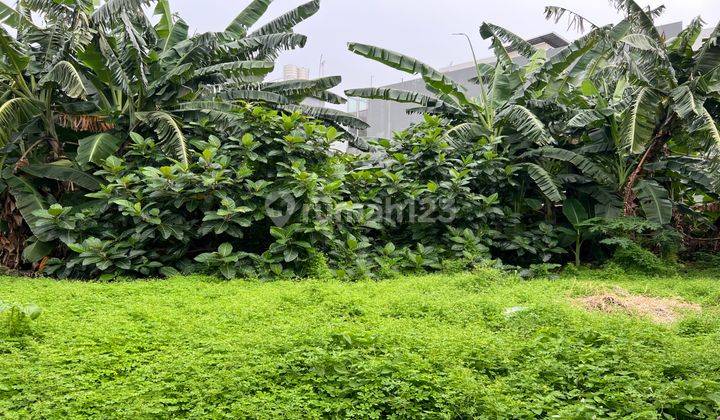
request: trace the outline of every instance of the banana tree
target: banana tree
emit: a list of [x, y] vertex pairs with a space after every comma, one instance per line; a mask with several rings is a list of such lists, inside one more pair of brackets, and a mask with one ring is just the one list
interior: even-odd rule
[[[121, 149], [131, 131], [153, 132], [170, 159], [185, 163], [190, 159], [182, 121], [203, 118], [232, 130], [239, 130], [237, 111], [248, 102], [261, 102], [289, 112], [304, 111], [342, 127], [351, 126], [364, 127], [364, 123], [339, 111], [306, 108], [300, 103], [308, 97], [338, 103], [344, 100], [328, 90], [340, 83], [339, 76], [292, 83], [265, 83], [263, 78], [274, 69], [274, 61], [282, 51], [305, 46], [307, 37], [293, 32], [294, 26], [314, 15], [320, 6], [317, 0], [300, 6], [263, 25], [256, 24], [267, 10], [271, 0], [253, 0], [224, 31], [189, 36], [188, 24], [173, 13], [168, 0], [68, 0], [64, 1], [20, 0], [14, 8], [0, 1], [0, 62], [0, 132], [2, 187], [7, 195], [4, 220], [12, 221], [4, 236], [15, 238], [7, 265], [15, 267], [20, 263], [17, 250], [22, 248], [33, 222], [34, 213], [60, 200], [71, 200], [82, 195], [82, 190], [95, 189], [100, 185], [85, 171]], [[5, 28], [14, 28], [14, 36]], [[150, 9], [156, 18], [146, 14]]]
[[100, 185], [64, 155], [64, 137], [58, 132], [63, 126], [58, 114], [87, 98], [89, 94], [76, 64], [69, 57], [82, 47], [90, 35], [88, 23], [61, 5], [53, 4], [47, 15], [42, 16], [47, 23], [46, 27], [38, 27], [30, 18], [31, 11], [20, 2], [16, 10], [5, 5], [0, 6], [1, 23], [15, 28], [17, 35], [12, 37], [4, 27], [0, 25], [0, 83], [5, 89], [0, 101], [0, 145], [4, 149], [0, 158], [0, 187], [5, 198], [2, 215], [4, 222], [2, 261], [5, 265], [16, 267], [20, 262], [20, 253], [27, 233], [22, 221], [33, 222], [33, 212], [46, 206], [47, 201], [56, 199], [51, 195], [46, 198], [31, 179], [38, 175], [60, 185], [54, 190], [56, 194], [73, 189], [72, 183], [81, 188], [95, 188]]
[[[678, 203], [689, 209], [696, 196], [717, 197], [718, 180], [715, 164], [720, 138], [717, 125], [720, 64], [718, 49], [719, 29], [715, 29], [699, 50], [692, 50], [702, 30], [703, 21], [698, 18], [676, 37], [670, 40], [663, 39], [652, 21], [662, 10], [643, 10], [632, 0], [619, 2], [627, 16], [621, 23], [607, 28], [602, 47], [588, 53], [597, 62], [581, 72], [570, 72], [567, 77], [576, 80], [561, 100], [579, 110], [565, 120], [567, 143], [605, 169], [614, 181], [610, 184], [598, 184], [582, 188], [606, 205], [612, 202], [625, 215], [634, 215], [641, 207], [646, 217], [660, 224], [668, 224]], [[547, 8], [547, 16], [557, 19], [570, 11], [559, 8]], [[578, 15], [572, 14], [571, 22], [589, 22]]]
[[[579, 68], [578, 58], [596, 46], [602, 38], [600, 33], [593, 33], [574, 42], [565, 51], [549, 58], [544, 50], [539, 50], [509, 30], [485, 22], [480, 29], [481, 36], [490, 40], [497, 61], [493, 64], [475, 62], [476, 76], [470, 81], [478, 84], [479, 94], [470, 98], [464, 88], [430, 66], [416, 59], [375, 46], [353, 43], [348, 46], [351, 51], [399, 70], [422, 77], [427, 92], [415, 92], [384, 88], [355, 89], [346, 91], [346, 95], [375, 100], [385, 100], [419, 105], [409, 111], [438, 114], [455, 124], [447, 134], [447, 139], [455, 144], [461, 143], [470, 144], [481, 140], [497, 144], [498, 152], [512, 163], [509, 169], [511, 174], [520, 173], [540, 192], [540, 198], [546, 201], [546, 211], [550, 218], [556, 204], [564, 200], [562, 180], [557, 177], [564, 173], [564, 166], [569, 165], [582, 172], [587, 170], [591, 176], [604, 176], [598, 168], [582, 156], [568, 151], [559, 151], [557, 141], [549, 125], [542, 121], [534, 111], [536, 102], [550, 98], [559, 76]], [[527, 198], [523, 186], [518, 194], [514, 194], [514, 209], [519, 212], [521, 204]], [[526, 64], [522, 65], [510, 58], [510, 48], [524, 58]], [[521, 180], [519, 187], [528, 184]], [[471, 43], [470, 48], [475, 58], [475, 53]]]

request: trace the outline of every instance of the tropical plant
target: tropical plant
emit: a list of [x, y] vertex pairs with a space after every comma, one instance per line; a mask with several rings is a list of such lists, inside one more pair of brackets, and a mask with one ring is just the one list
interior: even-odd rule
[[[123, 156], [108, 156], [95, 176], [103, 180], [99, 191], [87, 194], [84, 204], [76, 207], [56, 205], [34, 212], [37, 222], [32, 225], [38, 240], [45, 244], [37, 249], [56, 249], [44, 268], [47, 273], [63, 277], [86, 278], [113, 278], [125, 275], [142, 276], [171, 275], [181, 272], [204, 272], [229, 277], [241, 276], [301, 275], [307, 271], [318, 253], [341, 255], [345, 245], [343, 232], [351, 231], [361, 209], [346, 199], [347, 157], [336, 157], [329, 146], [340, 136], [337, 130], [297, 113], [289, 115], [261, 106], [246, 105], [239, 113], [246, 135], [236, 137], [207, 120], [187, 127], [189, 161], [187, 165], [166, 156], [157, 140], [133, 133]], [[336, 265], [345, 260], [335, 259]]]
[[[689, 217], [697, 221], [704, 218], [700, 212], [693, 210], [718, 200], [720, 180], [717, 175], [717, 160], [720, 143], [717, 121], [720, 116], [720, 61], [717, 46], [720, 35], [719, 25], [697, 51], [692, 48], [699, 40], [703, 22], [698, 18], [676, 37], [665, 40], [654, 25], [654, 19], [663, 9], [649, 10], [641, 9], [633, 0], [618, 2], [627, 17], [618, 25], [592, 30], [602, 38], [587, 54], [593, 62], [580, 72], [571, 71], [566, 78], [573, 81], [557, 99], [560, 105], [578, 110], [567, 114], [556, 125], [557, 137], [573, 151], [584, 156], [609, 176], [610, 182], [597, 182], [574, 185], [575, 195], [590, 197], [596, 204], [596, 214], [606, 216], [642, 214], [650, 220], [661, 225], [674, 221], [682, 230]], [[559, 18], [570, 11], [558, 8], [547, 8], [548, 17]], [[574, 23], [583, 20], [579, 15], [571, 14]]]
[[[423, 78], [426, 90], [415, 92], [381, 88], [348, 90], [349, 96], [416, 104], [409, 112], [425, 112], [440, 116], [450, 125], [440, 136], [453, 148], [461, 149], [477, 142], [496, 144], [495, 153], [507, 162], [507, 181], [517, 188], [504, 190], [502, 181], [495, 183], [499, 199], [525, 218], [523, 225], [531, 226], [529, 215], [536, 211], [544, 212], [546, 221], [555, 222], [563, 203], [585, 203], [588, 207], [587, 218], [641, 214], [653, 221], [664, 225], [693, 215], [693, 225], [712, 225], [697, 212], [702, 204], [717, 201], [719, 180], [716, 169], [717, 146], [718, 92], [720, 70], [717, 50], [719, 31], [715, 29], [699, 50], [693, 50], [702, 28], [702, 21], [697, 19], [675, 39], [664, 41], [652, 22], [664, 9], [645, 10], [631, 0], [619, 0], [613, 3], [626, 14], [619, 24], [600, 27], [565, 8], [547, 7], [547, 17], [556, 20], [569, 15], [572, 26], [591, 27], [591, 31], [550, 57], [506, 29], [487, 23], [480, 27], [481, 35], [490, 41], [497, 60], [494, 64], [476, 63], [477, 76], [471, 81], [479, 85], [478, 97], [469, 97], [465, 89], [428, 65], [410, 57], [374, 46], [350, 43], [350, 51]], [[571, 223], [575, 236], [576, 255], [581, 241], [578, 226]], [[521, 239], [510, 245], [505, 238], [506, 247], [522, 250]], [[508, 215], [503, 224], [508, 232], [513, 218]], [[510, 49], [522, 57], [521, 61], [510, 59]]]
[[581, 261], [581, 257], [582, 245], [588, 234], [596, 221], [596, 220], [589, 218], [587, 210], [579, 200], [575, 199], [567, 199], [563, 205], [563, 213], [572, 227], [575, 245], [574, 251], [573, 251], [575, 258], [575, 265], [580, 267]]
[[30, 331], [30, 322], [39, 318], [42, 313], [42, 308], [34, 304], [24, 305], [13, 304], [0, 301], [0, 323], [8, 336], [14, 337], [26, 334]]
[[[327, 77], [315, 80], [266, 83], [263, 78], [274, 69], [274, 59], [284, 50], [303, 47], [308, 38], [293, 31], [294, 26], [318, 12], [319, 0], [314, 0], [262, 25], [256, 25], [268, 8], [271, 0], [253, 0], [224, 31], [190, 35], [187, 22], [173, 14], [168, 0], [109, 0], [102, 3], [88, 0], [48, 1], [19, 0], [15, 8], [0, 2], [0, 61], [0, 146], [4, 147], [1, 160], [2, 188], [5, 193], [3, 244], [3, 264], [14, 267], [21, 265], [20, 253], [28, 236], [37, 232], [27, 230], [37, 219], [34, 213], [59, 202], [77, 207], [85, 193], [100, 190], [101, 180], [87, 173], [127, 146], [130, 139], [128, 133], [154, 134], [158, 145], [168, 156], [186, 167], [191, 161], [189, 141], [182, 121], [204, 119], [235, 134], [243, 133], [241, 111], [247, 101], [264, 103], [280, 110], [308, 112], [342, 128], [347, 126], [364, 127], [364, 123], [341, 112], [304, 107], [301, 102], [308, 97], [339, 103], [344, 100], [328, 90], [340, 83], [340, 77]], [[14, 28], [14, 36], [5, 27]], [[32, 254], [40, 249], [33, 245]], [[154, 17], [145, 13], [152, 9]]]

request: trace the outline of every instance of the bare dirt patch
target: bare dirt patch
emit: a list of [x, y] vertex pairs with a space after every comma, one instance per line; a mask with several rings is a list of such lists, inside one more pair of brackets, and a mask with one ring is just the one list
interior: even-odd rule
[[634, 295], [621, 288], [614, 288], [612, 292], [594, 295], [577, 299], [574, 301], [579, 305], [588, 310], [610, 313], [626, 313], [632, 315], [648, 317], [654, 322], [660, 324], [672, 324], [683, 316], [684, 313], [691, 312], [700, 312], [702, 309], [700, 305], [689, 303], [677, 298], [661, 298], [638, 295]]

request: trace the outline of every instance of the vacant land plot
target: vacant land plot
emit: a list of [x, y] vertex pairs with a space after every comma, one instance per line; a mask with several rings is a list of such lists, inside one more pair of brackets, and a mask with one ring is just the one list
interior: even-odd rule
[[0, 328], [0, 418], [65, 418], [94, 416], [100, 418], [208, 417], [298, 418], [317, 417], [532, 417], [553, 415], [578, 418], [633, 414], [638, 418], [718, 416], [720, 403], [720, 280], [694, 273], [672, 278], [636, 277], [589, 271], [556, 279], [526, 281], [492, 271], [450, 276], [441, 275], [351, 284], [317, 281], [264, 283], [239, 281], [221, 282], [197, 277], [105, 284], [0, 277], [0, 302], [39, 305], [44, 311], [22, 335], [9, 335], [6, 319]]

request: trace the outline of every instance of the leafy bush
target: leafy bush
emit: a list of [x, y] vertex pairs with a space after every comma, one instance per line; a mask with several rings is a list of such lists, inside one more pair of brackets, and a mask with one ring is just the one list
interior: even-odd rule
[[653, 253], [645, 249], [634, 243], [628, 243], [627, 245], [618, 247], [614, 253], [611, 261], [619, 266], [629, 272], [636, 272], [645, 274], [664, 275], [672, 274], [676, 272], [676, 267], [672, 263], [660, 258]]
[[[1, 5], [4, 27], [0, 26], [0, 52], [4, 65], [0, 76], [0, 136], [0, 198], [4, 201], [0, 231], [0, 261], [14, 268], [30, 268], [61, 277], [95, 278], [142, 277], [188, 273], [254, 277], [331, 276], [350, 279], [391, 277], [399, 273], [470, 269], [494, 258], [520, 268], [587, 260], [601, 263], [619, 247], [617, 262], [630, 261], [634, 243], [674, 262], [687, 244], [692, 250], [717, 246], [718, 156], [720, 103], [716, 48], [720, 29], [701, 41], [702, 20], [696, 19], [673, 40], [665, 41], [653, 24], [662, 7], [650, 13], [631, 0], [612, 2], [626, 15], [622, 23], [595, 28], [552, 56], [507, 30], [486, 22], [479, 27], [482, 38], [491, 40], [495, 63], [475, 63], [477, 97], [439, 71], [411, 57], [370, 45], [350, 43], [352, 52], [422, 78], [426, 92], [409, 92], [386, 88], [353, 89], [348, 96], [416, 104], [408, 112], [422, 114], [423, 120], [389, 139], [359, 140], [349, 134], [368, 126], [354, 116], [332, 109], [302, 105], [308, 97], [340, 105], [346, 99], [328, 90], [340, 85], [341, 77], [266, 82], [279, 52], [304, 46], [307, 39], [293, 28], [318, 12], [321, 2], [313, 0], [263, 25], [258, 25], [270, 2], [254, 0], [223, 31], [189, 35], [187, 23], [172, 13], [169, 1], [82, 1], [24, 3], [23, 13]], [[330, 150], [336, 140], [346, 141], [369, 153], [358, 156]], [[560, 19], [568, 10], [548, 7], [546, 17]], [[636, 256], [649, 269], [649, 254]], [[571, 23], [586, 22], [574, 13]]]
[[[415, 106], [408, 112], [427, 113], [444, 123], [399, 134], [400, 142], [385, 142], [389, 164], [399, 159], [405, 171], [395, 168], [396, 179], [423, 180], [405, 193], [417, 196], [426, 181], [431, 190], [438, 190], [443, 174], [470, 174], [470, 191], [477, 194], [473, 181], [495, 190], [479, 194], [497, 198], [502, 220], [495, 229], [502, 253], [494, 252], [510, 263], [526, 266], [538, 262], [565, 262], [561, 254], [574, 253], [577, 266], [586, 254], [600, 260], [603, 256], [581, 251], [583, 242], [595, 240], [581, 220], [612, 219], [621, 215], [638, 216], [659, 226], [652, 249], [667, 259], [675, 260], [682, 242], [693, 242], [694, 233], [712, 246], [717, 246], [717, 213], [720, 191], [717, 177], [720, 105], [718, 90], [717, 56], [711, 53], [720, 39], [720, 27], [701, 40], [703, 21], [696, 18], [673, 40], [665, 40], [654, 25], [663, 8], [647, 10], [632, 0], [611, 2], [626, 17], [616, 25], [596, 26], [552, 56], [508, 30], [488, 22], [480, 24], [480, 35], [490, 42], [495, 55], [494, 63], [475, 62], [476, 77], [469, 81], [476, 85], [470, 90], [438, 70], [414, 58], [373, 45], [349, 43], [350, 52], [418, 77], [423, 90], [407, 91], [390, 87], [347, 90], [346, 95], [373, 100], [387, 100]], [[590, 21], [562, 7], [546, 8], [546, 18], [558, 20], [567, 15], [571, 25], [582, 29]], [[473, 172], [472, 164], [486, 165], [490, 161], [497, 163], [487, 172]], [[551, 232], [544, 223], [556, 228], [560, 233]], [[432, 229], [419, 229], [432, 235]], [[692, 47], [701, 42], [700, 50]]]
[[373, 209], [379, 226], [365, 232], [370, 241], [381, 245], [390, 241], [402, 248], [414, 248], [418, 242], [424, 246], [425, 251], [411, 250], [404, 252], [410, 257], [403, 265], [408, 269], [437, 268], [417, 256], [424, 252], [430, 258], [428, 249], [432, 249], [432, 259], [466, 261], [466, 269], [482, 260], [499, 257], [508, 262], [526, 264], [548, 262], [556, 255], [565, 253], [559, 242], [559, 232], [549, 223], [545, 223], [545, 214], [533, 210], [529, 202], [515, 202], [514, 191], [521, 181], [521, 174], [508, 173], [508, 160], [501, 155], [501, 140], [482, 139], [476, 142], [448, 142], [448, 132], [452, 126], [450, 120], [426, 115], [422, 122], [405, 131], [397, 133], [394, 139], [375, 141], [373, 152], [375, 165], [352, 173], [351, 193], [355, 201]]
[[30, 323], [40, 317], [42, 310], [38, 305], [29, 305], [23, 306], [15, 304], [11, 304], [0, 301], [0, 323], [8, 336], [15, 337], [27, 334], [30, 330]]
[[[308, 37], [294, 31], [295, 26], [317, 14], [321, 1], [313, 0], [261, 25], [270, 2], [266, 0], [251, 0], [226, 28], [211, 32], [192, 34], [186, 21], [173, 12], [170, 0], [95, 1], [66, 0], [60, 1], [24, 1], [16, 8], [0, 1], [0, 55], [2, 62], [0, 73], [0, 155], [0, 198], [3, 202], [0, 261], [14, 269], [22, 268], [21, 252], [37, 268], [44, 267], [49, 246], [26, 240], [34, 233], [35, 211], [46, 210], [56, 202], [68, 207], [92, 206], [83, 193], [100, 189], [101, 180], [92, 176], [90, 168], [105, 161], [108, 156], [123, 156], [132, 131], [148, 136], [157, 135], [150, 153], [160, 150], [186, 166], [192, 158], [183, 122], [198, 124], [204, 118], [226, 127], [222, 139], [244, 123], [237, 114], [247, 100], [291, 113], [301, 111], [339, 127], [363, 129], [367, 124], [343, 112], [302, 105], [307, 97], [339, 104], [346, 100], [328, 90], [341, 83], [339, 75], [316, 79], [273, 82], [263, 80], [273, 71], [279, 53], [305, 46]], [[130, 265], [138, 264], [127, 274], [154, 272], [157, 258], [151, 254], [130, 258]], [[127, 246], [89, 244], [87, 262], [94, 266], [98, 247], [116, 255], [129, 254]], [[153, 165], [160, 162], [151, 154], [146, 157]], [[252, 135], [263, 137], [262, 129]]]
[[77, 207], [65, 207], [58, 204], [34, 213], [38, 220], [34, 227], [39, 242], [59, 241], [67, 246], [66, 255], [47, 263], [47, 272], [64, 277], [92, 278], [101, 275], [112, 277], [121, 275], [148, 276], [181, 272], [204, 272], [228, 277], [303, 274], [317, 251], [339, 256], [348, 246], [341, 232], [350, 232], [364, 210], [346, 199], [344, 192], [348, 168], [346, 161], [333, 155], [329, 146], [340, 136], [335, 128], [328, 128], [299, 114], [284, 114], [258, 106], [247, 106], [236, 118], [242, 122], [234, 135], [216, 131], [214, 124], [199, 124], [191, 128], [189, 165], [169, 159], [159, 148], [155, 140], [135, 134], [123, 157], [109, 156], [96, 174], [104, 179], [102, 190], [87, 195], [88, 201]]

